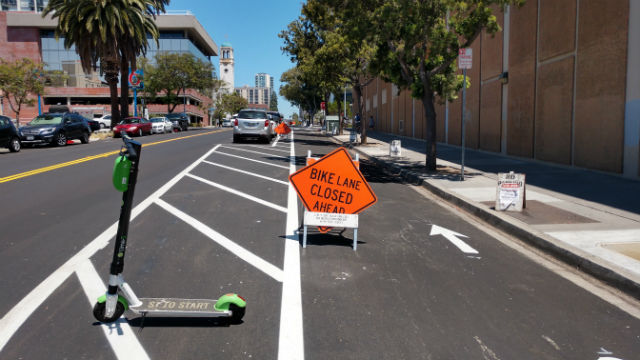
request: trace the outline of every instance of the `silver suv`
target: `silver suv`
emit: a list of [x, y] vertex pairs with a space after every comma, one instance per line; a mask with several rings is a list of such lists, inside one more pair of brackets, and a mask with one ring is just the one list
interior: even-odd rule
[[275, 135], [275, 131], [274, 130], [275, 124], [272, 116], [267, 114], [266, 110], [254, 109], [245, 109], [240, 111], [234, 121], [233, 138], [233, 142], [236, 143], [243, 139], [253, 138], [256, 139], [261, 139], [269, 143]]

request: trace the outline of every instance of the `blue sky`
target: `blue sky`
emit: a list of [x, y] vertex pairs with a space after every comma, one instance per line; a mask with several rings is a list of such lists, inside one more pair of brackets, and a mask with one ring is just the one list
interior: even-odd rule
[[[168, 10], [190, 10], [219, 47], [224, 42], [230, 42], [234, 48], [235, 70], [235, 86], [239, 87], [244, 85], [255, 86], [255, 74], [262, 72], [267, 73], [274, 77], [276, 92], [278, 92], [281, 74], [293, 66], [288, 57], [281, 52], [282, 40], [276, 35], [300, 15], [302, 0], [232, 0], [222, 1], [200, 0], [171, 0]], [[298, 110], [278, 94], [279, 111], [288, 117]], [[212, 58], [219, 75], [219, 57]]]

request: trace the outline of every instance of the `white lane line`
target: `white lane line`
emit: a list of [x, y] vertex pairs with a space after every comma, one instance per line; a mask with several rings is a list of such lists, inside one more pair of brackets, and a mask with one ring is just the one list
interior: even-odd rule
[[[115, 322], [110, 324], [102, 324], [100, 325], [115, 354], [118, 359], [149, 359], [148, 355], [138, 340], [134, 332], [129, 325], [126, 318], [122, 317]], [[98, 297], [106, 292], [106, 287], [97, 272], [91, 261], [88, 259], [77, 265], [76, 274], [88, 299], [92, 307]]]
[[[304, 360], [304, 355], [303, 312], [302, 311], [299, 238], [297, 231], [299, 223], [297, 197], [294, 188], [290, 184], [288, 192], [286, 231], [284, 262], [284, 276], [281, 306], [278, 356], [278, 360]], [[293, 133], [291, 133], [290, 156], [290, 174], [296, 172]]]
[[269, 207], [287, 214], [287, 209], [283, 207], [261, 199], [256, 197], [237, 190], [231, 188], [211, 181], [192, 174], [187, 174], [185, 175], [194, 179], [209, 185], [239, 196], [243, 197], [247, 199]]
[[248, 250], [237, 244], [227, 238], [196, 219], [169, 204], [161, 199], [157, 199], [156, 204], [194, 228], [235, 255], [276, 280], [282, 283], [283, 279], [283, 271], [272, 264], [259, 257]]
[[275, 141], [272, 143], [271, 147], [276, 147], [277, 144], [280, 138], [280, 137], [279, 133], [276, 137]]
[[[75, 270], [78, 264], [94, 255], [96, 252], [107, 246], [110, 240], [114, 238], [117, 230], [117, 221], [113, 224], [60, 267], [50, 275], [19, 302], [0, 320], [0, 352], [6, 344], [19, 328], [31, 315]], [[180, 180], [184, 176], [217, 149], [221, 145], [217, 145], [200, 158], [186, 168], [133, 209], [131, 215], [131, 220], [134, 219], [156, 199], [160, 197]]]
[[284, 181], [258, 174], [235, 168], [216, 163], [205, 160], [202, 162], [205, 163], [215, 166], [242, 173], [248, 175], [260, 178], [278, 183], [285, 185], [289, 185], [289, 183]]
[[267, 162], [249, 158], [236, 155], [218, 151], [216, 151], [216, 155], [217, 154], [238, 158], [245, 160], [264, 164], [269, 165], [275, 167], [286, 169], [290, 169], [289, 168], [288, 166], [279, 165]]
[[223, 145], [222, 147], [227, 149], [231, 149], [236, 150], [248, 152], [263, 155], [270, 156], [288, 160], [288, 156], [279, 155], [266, 152], [262, 151], [258, 151], [246, 149], [239, 147], [235, 147], [225, 146]]
[[279, 148], [267, 148], [255, 145], [245, 145], [241, 146], [237, 146], [241, 148], [247, 147], [260, 149], [264, 150], [267, 149], [270, 151], [275, 151], [280, 152], [288, 154], [286, 155], [288, 156], [290, 152], [287, 148], [287, 150], [283, 150]]

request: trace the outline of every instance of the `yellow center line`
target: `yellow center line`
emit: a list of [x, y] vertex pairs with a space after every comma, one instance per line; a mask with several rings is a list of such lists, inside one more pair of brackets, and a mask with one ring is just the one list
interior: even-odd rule
[[[116, 150], [96, 155], [89, 156], [66, 162], [28, 171], [0, 178], [0, 183], [3, 183], [34, 175], [73, 165], [101, 158], [103, 158], [120, 153], [120, 150]], [[212, 134], [221, 132], [226, 130], [217, 130], [186, 136], [149, 143], [143, 144], [142, 147], [151, 146], [194, 137]]]

